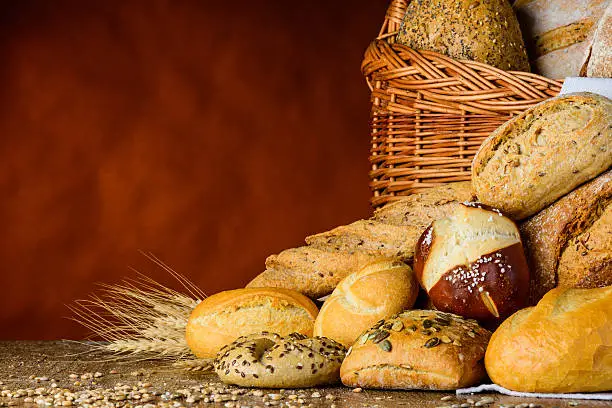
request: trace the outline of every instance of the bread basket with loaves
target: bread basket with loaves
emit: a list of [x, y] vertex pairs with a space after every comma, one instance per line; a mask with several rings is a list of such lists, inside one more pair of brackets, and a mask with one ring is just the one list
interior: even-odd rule
[[[372, 205], [377, 208], [400, 197], [422, 191], [426, 188], [445, 183], [470, 180], [470, 165], [479, 146], [488, 135], [506, 121], [538, 103], [555, 96], [560, 92], [562, 82], [527, 72], [529, 68], [519, 28], [513, 15], [504, 17], [504, 10], [512, 14], [511, 6], [503, 1], [508, 10], [498, 5], [474, 1], [473, 6], [458, 8], [457, 13], [471, 13], [462, 17], [442, 14], [431, 1], [410, 2], [406, 0], [392, 0], [379, 35], [367, 48], [361, 68], [371, 92], [371, 160], [370, 185], [373, 192]], [[435, 25], [448, 38], [473, 38], [471, 32], [477, 32], [485, 38], [479, 42], [488, 46], [488, 50], [453, 50], [453, 44], [441, 44], [439, 35], [433, 44], [423, 44], [417, 49], [398, 43], [398, 33], [406, 37], [415, 31], [415, 38], [424, 38], [418, 31], [423, 24]], [[430, 15], [417, 15], [412, 9], [414, 27], [410, 26], [408, 7], [425, 9], [425, 5], [435, 9]], [[427, 49], [448, 49], [447, 54], [465, 54], [465, 59], [456, 59]]]

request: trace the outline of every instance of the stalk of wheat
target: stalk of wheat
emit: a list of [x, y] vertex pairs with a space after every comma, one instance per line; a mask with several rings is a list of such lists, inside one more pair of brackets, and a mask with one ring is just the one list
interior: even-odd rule
[[74, 320], [91, 330], [95, 336], [101, 338], [104, 342], [88, 343], [94, 350], [110, 353], [112, 359], [158, 359], [175, 360], [177, 366], [189, 370], [200, 370], [208, 368], [211, 363], [207, 360], [198, 360], [190, 351], [185, 339], [185, 327], [192, 310], [206, 295], [187, 279], [172, 269], [151, 253], [142, 253], [150, 260], [173, 276], [185, 290], [185, 294], [169, 288], [134, 270], [136, 278], [127, 279], [116, 285], [101, 284], [100, 294], [92, 294], [89, 299], [79, 300], [68, 306], [74, 314]]

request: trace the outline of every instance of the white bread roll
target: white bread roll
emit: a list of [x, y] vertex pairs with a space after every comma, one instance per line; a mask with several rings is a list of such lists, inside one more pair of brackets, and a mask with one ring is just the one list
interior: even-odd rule
[[365, 330], [370, 327], [376, 322], [389, 316], [400, 312], [413, 306], [418, 294], [418, 284], [411, 268], [403, 262], [390, 259], [382, 259], [368, 265], [343, 279], [323, 305], [315, 322], [314, 335], [330, 338], [348, 347], [353, 344], [356, 338]]
[[272, 288], [254, 288], [225, 291], [208, 297], [198, 304], [192, 312], [186, 327], [186, 341], [193, 353], [200, 358], [214, 358], [219, 350], [239, 337], [259, 332], [266, 331], [277, 333], [284, 336], [294, 332], [311, 337], [315, 318], [318, 312], [316, 305], [308, 298], [298, 292], [286, 289]]
[[602, 288], [590, 289], [578, 289], [556, 288], [548, 292], [536, 306], [521, 310], [510, 317], [493, 334], [485, 355], [485, 367], [492, 381], [508, 389], [524, 392], [559, 393], [592, 392], [612, 391], [612, 286]]

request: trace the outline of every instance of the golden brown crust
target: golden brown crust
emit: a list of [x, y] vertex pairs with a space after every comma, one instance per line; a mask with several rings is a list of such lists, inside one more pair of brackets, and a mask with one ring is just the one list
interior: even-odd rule
[[518, 22], [510, 5], [507, 0], [476, 1], [472, 0], [422, 0], [409, 2], [400, 32], [397, 37], [398, 43], [405, 44], [415, 49], [432, 50], [460, 60], [468, 59], [485, 63], [504, 70], [529, 71], [529, 64]]
[[526, 392], [559, 393], [608, 391], [612, 389], [612, 335], [612, 287], [594, 289], [577, 289], [557, 288], [547, 293], [537, 306], [521, 310], [505, 321], [493, 335], [486, 352], [485, 363], [488, 375], [495, 383], [512, 390]]
[[257, 289], [240, 289], [221, 292], [206, 298], [198, 304], [191, 314], [186, 326], [186, 341], [193, 353], [200, 358], [213, 358], [221, 347], [233, 341], [240, 336], [264, 330], [273, 330], [283, 335], [295, 332], [310, 336], [314, 326], [314, 322], [318, 312], [316, 305], [307, 297], [295, 291], [276, 288], [261, 288]]
[[531, 301], [534, 305], [548, 291], [557, 286], [568, 287], [595, 287], [612, 285], [612, 219], [612, 169], [563, 197], [521, 225], [521, 232], [525, 245], [531, 273]]
[[516, 219], [522, 219], [534, 214], [583, 183], [595, 177], [612, 166], [612, 130], [610, 126], [612, 119], [612, 101], [605, 97], [590, 93], [576, 93], [556, 97], [539, 104], [507, 122], [496, 130], [483, 142], [472, 163], [472, 181], [479, 200], [485, 204], [498, 208]]
[[419, 288], [418, 283], [411, 268], [403, 262], [390, 259], [382, 259], [366, 266], [358, 271], [346, 277], [336, 288], [321, 308], [314, 325], [314, 335], [330, 338], [348, 347], [354, 342], [358, 335], [379, 320], [407, 309], [411, 309], [416, 300]]
[[448, 390], [473, 385], [484, 378], [485, 374], [482, 360], [491, 333], [480, 327], [474, 320], [467, 320], [455, 315], [427, 310], [414, 310], [401, 313], [376, 324], [359, 338], [349, 351], [342, 365], [340, 374], [343, 383], [348, 386], [372, 388]]
[[226, 383], [247, 387], [276, 388], [302, 388], [337, 383], [339, 379], [339, 370], [347, 349], [330, 339], [319, 337], [310, 338], [296, 333], [283, 337], [277, 334], [268, 332], [263, 332], [246, 336], [240, 337], [220, 350], [214, 363], [215, 370], [221, 380]]

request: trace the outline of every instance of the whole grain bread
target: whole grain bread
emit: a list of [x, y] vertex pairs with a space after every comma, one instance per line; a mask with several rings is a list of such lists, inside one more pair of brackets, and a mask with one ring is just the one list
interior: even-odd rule
[[583, 183], [592, 179], [612, 166], [612, 101], [604, 96], [590, 93], [575, 93], [552, 98], [533, 107], [499, 127], [483, 142], [472, 163], [472, 181], [476, 194], [482, 203], [498, 208], [516, 219], [523, 219], [534, 214]]
[[252, 280], [246, 287], [276, 287], [292, 289], [316, 299], [330, 294], [342, 279], [377, 259], [392, 257], [412, 264], [416, 242], [422, 232], [433, 220], [446, 215], [455, 204], [473, 199], [473, 195], [470, 182], [458, 182], [432, 188], [421, 193], [403, 198], [378, 210], [370, 220], [363, 220], [306, 238], [309, 245], [285, 250], [278, 254], [270, 256], [266, 261], [266, 270]]
[[471, 60], [485, 63], [504, 70], [529, 71], [528, 59], [518, 21], [510, 5], [507, 0], [420, 0], [409, 2], [397, 39], [398, 43], [407, 45], [414, 49], [431, 50], [461, 60]]
[[572, 287], [591, 288], [612, 285], [612, 169], [573, 191], [522, 224], [521, 233], [526, 250], [531, 273], [531, 301], [534, 305], [547, 292], [555, 287]]

